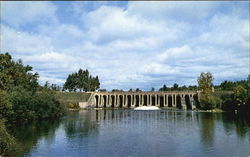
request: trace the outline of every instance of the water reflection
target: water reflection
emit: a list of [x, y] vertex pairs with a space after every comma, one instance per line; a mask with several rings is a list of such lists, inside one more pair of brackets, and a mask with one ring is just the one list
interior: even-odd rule
[[165, 110], [157, 111], [112, 110], [83, 110], [78, 112], [71, 112], [59, 121], [47, 121], [43, 122], [38, 125], [33, 124], [15, 129], [15, 134], [24, 147], [22, 153], [28, 152], [26, 156], [119, 156], [208, 156], [245, 156], [250, 155], [250, 123], [243, 119], [239, 119], [236, 115], [232, 115], [217, 113], [201, 113], [190, 111], [169, 111]]

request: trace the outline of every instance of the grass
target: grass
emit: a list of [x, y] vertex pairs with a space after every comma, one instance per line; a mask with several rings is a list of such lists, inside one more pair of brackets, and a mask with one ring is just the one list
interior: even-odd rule
[[56, 99], [60, 101], [63, 104], [69, 108], [76, 108], [80, 107], [78, 105], [79, 102], [84, 102], [88, 101], [89, 98], [91, 94], [90, 93], [80, 92], [57, 92], [56, 95]]

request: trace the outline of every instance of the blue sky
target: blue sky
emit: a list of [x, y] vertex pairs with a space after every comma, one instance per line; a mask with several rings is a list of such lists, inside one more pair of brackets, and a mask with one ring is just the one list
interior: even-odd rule
[[62, 85], [69, 74], [76, 71], [80, 68], [89, 70], [92, 75], [98, 75], [101, 82], [101, 88], [110, 89], [124, 89], [137, 88], [148, 90], [152, 87], [159, 88], [164, 84], [171, 86], [175, 83], [182, 85], [196, 85], [198, 76], [202, 72], [211, 72], [215, 78], [214, 83], [218, 84], [225, 80], [237, 80], [246, 79], [249, 71], [249, 2], [211, 2], [207, 1], [197, 2], [186, 1], [182, 2], [144, 2], [138, 1], [106, 2], [102, 1], [90, 2], [54, 2], [50, 1], [28, 2], [1, 2], [1, 53], [10, 52], [14, 59], [22, 59], [24, 63], [32, 66], [40, 75], [39, 81], [42, 85], [46, 81]]

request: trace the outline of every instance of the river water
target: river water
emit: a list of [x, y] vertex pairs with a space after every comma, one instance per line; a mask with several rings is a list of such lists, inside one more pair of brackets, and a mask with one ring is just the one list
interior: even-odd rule
[[81, 157], [85, 156], [96, 157], [155, 157], [159, 156], [178, 157], [205, 157], [216, 156], [220, 157], [227, 156], [234, 157], [239, 156], [246, 157], [250, 156], [250, 124], [246, 121], [224, 113], [205, 113], [190, 111], [172, 111], [168, 110], [154, 111], [115, 110], [83, 110], [69, 112], [66, 116], [58, 120], [38, 122], [40, 124], [31, 124], [18, 127], [14, 130], [14, 134], [22, 145], [20, 156], [45, 157]]

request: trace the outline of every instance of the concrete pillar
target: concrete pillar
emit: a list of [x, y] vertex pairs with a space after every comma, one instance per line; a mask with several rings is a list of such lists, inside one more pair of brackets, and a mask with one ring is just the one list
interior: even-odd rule
[[172, 93], [171, 97], [172, 95], [172, 108], [174, 105], [174, 95]]
[[126, 107], [127, 107], [126, 104], [126, 95], [123, 95], [123, 105], [121, 106]]
[[192, 94], [190, 97], [189, 97], [192, 109], [195, 109], [196, 107], [194, 104], [194, 99]]
[[168, 105], [168, 94], [167, 96], [167, 107]]
[[157, 106], [160, 107], [160, 95], [156, 95], [158, 96], [157, 101], [158, 101]]
[[155, 94], [155, 106], [157, 106], [157, 96]]
[[182, 95], [181, 98], [181, 103], [182, 109], [186, 110], [187, 109], [185, 101], [185, 95]]
[[165, 102], [167, 101], [166, 94], [164, 94], [164, 99], [165, 99], [164, 103], [164, 107], [165, 107], [167, 103]]
[[177, 100], [176, 102], [177, 98], [177, 95], [175, 93], [174, 98], [174, 105], [172, 106], [176, 107], [177, 105]]
[[163, 94], [163, 106], [165, 106], [165, 96]]
[[118, 99], [118, 95], [116, 95], [115, 98], [115, 107], [118, 107], [119, 100]]

